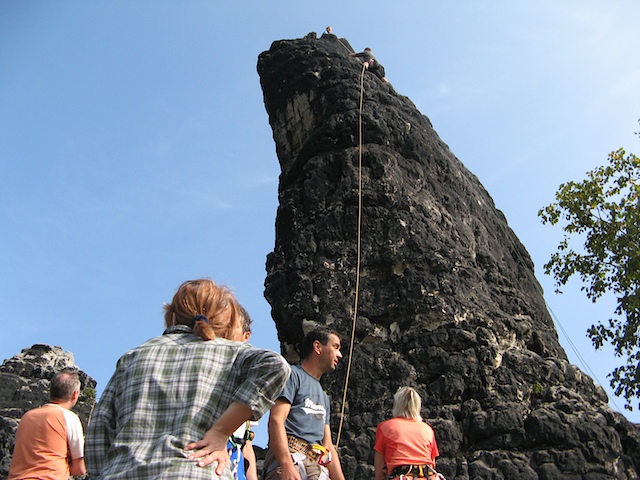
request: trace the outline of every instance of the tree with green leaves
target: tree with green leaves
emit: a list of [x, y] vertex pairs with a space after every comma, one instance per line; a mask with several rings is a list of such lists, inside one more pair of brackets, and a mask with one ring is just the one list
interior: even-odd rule
[[632, 400], [640, 398], [640, 160], [635, 154], [627, 154], [623, 148], [608, 155], [608, 163], [587, 173], [587, 178], [580, 182], [569, 182], [561, 185], [555, 196], [555, 202], [545, 207], [538, 212], [543, 224], [563, 225], [564, 236], [550, 260], [544, 265], [545, 273], [553, 275], [558, 289], [567, 283], [573, 275], [579, 276], [583, 283], [582, 290], [594, 302], [610, 291], [617, 298], [617, 305], [612, 318], [591, 326], [587, 332], [597, 350], [607, 343], [613, 344], [615, 355], [624, 363], [608, 375], [611, 386], [617, 396], [623, 395], [626, 401], [625, 408], [632, 411]]

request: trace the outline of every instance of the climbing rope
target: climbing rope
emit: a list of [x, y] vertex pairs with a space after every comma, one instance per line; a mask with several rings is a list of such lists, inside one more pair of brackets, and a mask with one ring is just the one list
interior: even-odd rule
[[[359, 304], [359, 293], [361, 262], [361, 234], [362, 212], [362, 166], [363, 132], [362, 118], [364, 95], [364, 77], [367, 65], [363, 63], [360, 79], [359, 123], [358, 178], [358, 205], [357, 228], [357, 250], [356, 277], [352, 326], [350, 341], [349, 354], [340, 414], [340, 419], [335, 448], [339, 448], [343, 425], [344, 415], [355, 341], [355, 330]], [[553, 319], [560, 329], [586, 371], [601, 385], [602, 384], [575, 346], [561, 323], [545, 299], [544, 294], [533, 273], [526, 266], [526, 262], [514, 241], [503, 224], [498, 222], [505, 238], [509, 241], [528, 277], [541, 294], [543, 300]], [[344, 48], [351, 51], [343, 42], [338, 39]], [[611, 403], [620, 410], [611, 397]]]
[[345, 45], [340, 38], [338, 38], [338, 42], [350, 53], [356, 53], [353, 50]]
[[352, 326], [349, 354], [341, 409], [339, 425], [336, 444], [337, 449], [339, 446], [343, 423], [345, 407], [354, 347], [356, 321], [358, 311], [361, 257], [361, 234], [362, 212], [362, 163], [363, 133], [362, 118], [364, 91], [364, 77], [366, 69], [366, 64], [363, 64], [360, 80], [359, 122], [359, 140], [358, 163], [358, 205], [357, 228], [357, 250], [356, 277]]

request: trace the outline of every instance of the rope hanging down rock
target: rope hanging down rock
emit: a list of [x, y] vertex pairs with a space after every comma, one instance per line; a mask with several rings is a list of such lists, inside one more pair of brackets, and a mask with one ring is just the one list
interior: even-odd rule
[[353, 316], [349, 353], [345, 382], [340, 415], [340, 419], [336, 443], [336, 448], [339, 448], [341, 434], [343, 423], [345, 407], [352, 361], [355, 335], [355, 330], [358, 311], [360, 276], [361, 252], [361, 234], [362, 212], [362, 162], [363, 134], [362, 117], [364, 93], [364, 77], [367, 65], [363, 63], [360, 81], [359, 123], [359, 143], [358, 166], [358, 202], [357, 237], [357, 252], [356, 277]]

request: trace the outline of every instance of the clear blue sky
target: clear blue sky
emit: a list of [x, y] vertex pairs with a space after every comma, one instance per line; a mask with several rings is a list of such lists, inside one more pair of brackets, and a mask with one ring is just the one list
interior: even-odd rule
[[[640, 62], [638, 58], [640, 5], [637, 1], [497, 1], [477, 2], [405, 1], [246, 2], [182, 1], [4, 1], [0, 2], [0, 295], [4, 328], [0, 340], [0, 359], [9, 358], [35, 343], [54, 344], [74, 353], [77, 364], [97, 380], [102, 391], [121, 353], [163, 332], [162, 307], [183, 280], [206, 276], [231, 287], [255, 319], [253, 345], [278, 350], [276, 334], [263, 293], [265, 256], [273, 249], [279, 168], [256, 69], [257, 57], [276, 40], [301, 37], [330, 25], [357, 50], [371, 46], [398, 93], [409, 96], [456, 155], [480, 179], [533, 257], [549, 306], [568, 335], [559, 337], [572, 361], [584, 369], [570, 345], [574, 344], [602, 385], [617, 362], [609, 351], [595, 353], [585, 334], [588, 325], [607, 318], [614, 304], [594, 305], [584, 298], [576, 281], [560, 297], [541, 269], [562, 237], [559, 229], [541, 225], [536, 211], [551, 201], [560, 183], [583, 178], [585, 172], [606, 161], [607, 153], [622, 146], [638, 154], [637, 121], [640, 116]], [[259, 430], [257, 445], [267, 444]], [[640, 422], [637, 410], [627, 417]]]

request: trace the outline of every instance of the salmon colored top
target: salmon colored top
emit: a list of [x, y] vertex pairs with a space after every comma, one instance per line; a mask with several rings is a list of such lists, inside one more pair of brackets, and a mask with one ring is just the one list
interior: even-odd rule
[[31, 410], [22, 417], [17, 431], [14, 451], [8, 477], [9, 480], [20, 479], [29, 479], [66, 480], [70, 477], [69, 459], [84, 458], [84, 438], [80, 421], [76, 414], [55, 404], [47, 404], [41, 407]]
[[401, 417], [395, 417], [379, 424], [377, 428], [375, 445], [374, 450], [383, 454], [389, 474], [396, 467], [400, 465], [429, 465], [435, 469], [435, 459], [439, 454], [433, 429], [425, 422]]

